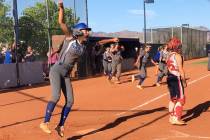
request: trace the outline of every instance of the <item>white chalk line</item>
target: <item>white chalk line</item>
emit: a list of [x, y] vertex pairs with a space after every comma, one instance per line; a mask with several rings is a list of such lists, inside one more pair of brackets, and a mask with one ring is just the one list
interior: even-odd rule
[[[150, 100], [146, 102], [135, 107], [130, 109], [127, 111], [116, 114], [116, 116], [120, 116], [128, 112], [139, 109], [140, 108], [153, 102], [160, 99], [161, 98], [169, 94], [169, 92], [168, 92], [161, 94], [161, 95]], [[188, 83], [188, 86], [193, 84], [209, 76], [210, 76], [210, 74], [206, 74], [208, 75], [203, 76]]]
[[156, 138], [153, 140], [167, 140], [177, 138], [181, 138], [179, 139], [184, 138], [189, 138], [204, 139], [210, 139], [210, 137], [202, 136], [191, 135], [186, 133], [181, 132], [176, 130], [171, 130], [171, 131], [173, 134], [173, 136], [169, 136], [162, 138]]
[[[167, 95], [169, 92], [167, 92], [163, 94], [148, 101], [142, 104], [130, 109], [131, 110], [129, 110], [125, 112], [122, 112], [115, 115], [118, 116], [119, 116], [131, 111], [138, 109], [141, 107], [142, 107], [151, 103]], [[78, 134], [82, 135], [83, 134], [87, 134], [89, 132], [96, 130], [96, 128], [92, 128], [88, 129], [82, 130], [75, 132]], [[196, 82], [201, 80], [209, 76], [210, 76], [210, 74], [206, 74], [208, 75], [203, 76], [188, 83], [188, 85], [190, 85], [196, 83]], [[199, 137], [201, 138], [205, 138], [205, 137]], [[206, 139], [207, 138], [209, 137], [206, 137]]]

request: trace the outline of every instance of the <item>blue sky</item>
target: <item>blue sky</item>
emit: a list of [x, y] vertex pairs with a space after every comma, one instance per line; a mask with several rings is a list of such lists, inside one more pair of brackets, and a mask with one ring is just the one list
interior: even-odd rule
[[[89, 23], [92, 27], [94, 31], [99, 31], [112, 32], [124, 30], [142, 31], [143, 27], [143, 0], [88, 0], [89, 4], [88, 3], [89, 11]], [[154, 4], [146, 4], [147, 16], [147, 27], [155, 27], [174, 26], [178, 26], [182, 24], [188, 24], [191, 26], [205, 26], [210, 28], [210, 17], [208, 13], [210, 13], [210, 0], [155, 0]]]
[[[91, 26], [95, 32], [101, 31], [106, 32], [113, 32], [125, 30], [138, 31], [142, 31], [143, 27], [143, 0], [88, 0], [89, 22], [89, 26]], [[191, 26], [205, 26], [210, 28], [210, 16], [206, 13], [210, 13], [210, 0], [153, 0], [156, 2], [153, 4], [146, 4], [147, 16], [147, 28], [154, 27], [177, 26], [184, 24], [188, 24]], [[19, 11], [25, 7], [32, 5], [37, 1], [45, 1], [43, 0], [18, 0]], [[64, 0], [65, 5], [69, 7], [72, 3], [73, 0]], [[84, 15], [84, 10], [77, 14]], [[79, 2], [84, 0], [75, 0]], [[13, 1], [11, 0], [5, 0], [8, 1]]]

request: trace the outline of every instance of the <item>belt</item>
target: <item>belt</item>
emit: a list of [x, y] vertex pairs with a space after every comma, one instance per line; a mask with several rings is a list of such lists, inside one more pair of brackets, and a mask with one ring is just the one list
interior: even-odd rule
[[58, 65], [60, 65], [67, 69], [69, 69], [73, 67], [74, 66], [70, 64], [66, 64], [62, 62], [58, 62]]

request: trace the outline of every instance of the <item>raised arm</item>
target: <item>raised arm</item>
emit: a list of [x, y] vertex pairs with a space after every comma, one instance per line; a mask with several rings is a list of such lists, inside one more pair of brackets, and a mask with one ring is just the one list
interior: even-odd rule
[[108, 43], [112, 43], [110, 42], [114, 43], [119, 42], [119, 39], [117, 38], [114, 38], [110, 39], [104, 39], [97, 42], [99, 45], [103, 45]]
[[64, 34], [65, 34], [66, 38], [72, 38], [72, 32], [71, 34], [64, 20], [64, 10], [63, 1], [61, 0], [59, 0], [58, 5], [59, 11], [59, 15], [58, 20], [60, 27]]

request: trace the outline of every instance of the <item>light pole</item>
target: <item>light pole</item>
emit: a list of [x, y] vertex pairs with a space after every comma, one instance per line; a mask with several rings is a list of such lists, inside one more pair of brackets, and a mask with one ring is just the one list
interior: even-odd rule
[[89, 1], [85, 0], [86, 10], [86, 18], [87, 26], [89, 24], [88, 19], [88, 2]]
[[[50, 29], [49, 13], [49, 5], [48, 0], [45, 0], [46, 10], [46, 12], [47, 16], [46, 14], [47, 18], [47, 27], [48, 31], [47, 29], [48, 37], [48, 44], [49, 56], [51, 57], [52, 52], [51, 49], [52, 51], [51, 46], [52, 48], [51, 42]], [[48, 68], [52, 67], [51, 66], [51, 59], [49, 59], [50, 61], [49, 65], [48, 63]]]
[[73, 1], [74, 3], [74, 24], [76, 24], [76, 16], [77, 18], [76, 11], [76, 1], [75, 0]]
[[189, 24], [182, 24], [181, 27], [181, 42], [183, 42], [183, 27], [187, 27], [187, 37], [188, 35]]
[[18, 47], [19, 37], [19, 26], [18, 15], [17, 4], [17, 0], [13, 0], [13, 10], [14, 26], [14, 31], [15, 45], [14, 50], [15, 48], [15, 54], [16, 64], [17, 80], [17, 86], [20, 86], [20, 82], [19, 71], [18, 56], [18, 50], [17, 52]]
[[143, 0], [144, 14], [144, 43], [146, 46], [146, 3], [154, 3], [154, 0]]

